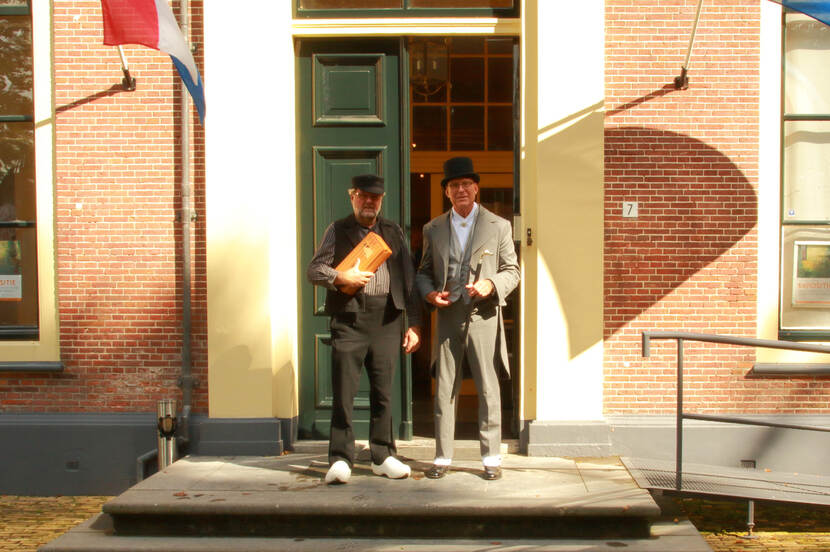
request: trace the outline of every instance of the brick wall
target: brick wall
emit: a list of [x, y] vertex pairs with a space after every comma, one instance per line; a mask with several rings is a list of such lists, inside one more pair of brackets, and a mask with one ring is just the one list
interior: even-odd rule
[[[689, 66], [690, 85], [687, 90], [675, 90], [673, 80], [684, 63], [697, 0], [609, 0], [606, 4], [606, 36], [605, 339], [605, 410], [607, 414], [666, 414], [675, 409], [675, 342], [654, 342], [651, 359], [640, 357], [640, 338], [642, 330], [677, 330], [756, 337], [758, 127], [760, 8], [755, 0], [705, 1]], [[688, 343], [685, 348], [685, 410], [703, 412], [786, 413], [826, 413], [830, 386], [812, 378], [792, 380], [758, 380], [744, 377], [755, 359], [752, 348]], [[639, 218], [622, 218], [622, 201], [638, 201]]]
[[[122, 91], [120, 63], [116, 47], [103, 46], [100, 1], [56, 0], [54, 10], [56, 137], [56, 245], [61, 357], [67, 368], [61, 375], [5, 377], [0, 393], [15, 397], [2, 403], [5, 412], [154, 412], [158, 398], [181, 398], [177, 380], [181, 364], [181, 302], [182, 274], [179, 182], [181, 178], [180, 81], [168, 55], [140, 46], [123, 47], [137, 85], [136, 92]], [[202, 130], [197, 121], [191, 138], [192, 160], [191, 169], [197, 218], [192, 236], [193, 365], [201, 384], [194, 394], [194, 412], [207, 413], [207, 359], [205, 254], [204, 155]], [[196, 45], [200, 42], [201, 2], [192, 2], [191, 28]]]

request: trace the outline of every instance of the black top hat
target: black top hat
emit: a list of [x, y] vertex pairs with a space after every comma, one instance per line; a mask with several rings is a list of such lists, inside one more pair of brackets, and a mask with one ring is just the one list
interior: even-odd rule
[[371, 174], [354, 176], [351, 181], [353, 188], [370, 193], [379, 194], [384, 194], [384, 180], [382, 177]]
[[457, 178], [466, 177], [470, 177], [478, 184], [480, 180], [480, 176], [474, 170], [472, 160], [468, 157], [455, 157], [446, 161], [443, 166], [444, 172], [444, 178], [441, 182], [441, 187], [446, 187], [448, 181]]

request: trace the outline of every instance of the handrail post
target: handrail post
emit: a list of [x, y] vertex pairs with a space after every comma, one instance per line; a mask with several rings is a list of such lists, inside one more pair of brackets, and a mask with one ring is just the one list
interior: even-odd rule
[[677, 395], [676, 418], [676, 475], [675, 486], [677, 491], [682, 491], [682, 452], [683, 430], [682, 419], [683, 421], [683, 339], [677, 338]]

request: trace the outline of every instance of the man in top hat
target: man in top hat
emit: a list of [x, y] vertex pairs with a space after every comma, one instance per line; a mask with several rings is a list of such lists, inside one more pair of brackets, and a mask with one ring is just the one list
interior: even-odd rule
[[422, 260], [416, 275], [416, 287], [430, 309], [437, 309], [437, 346], [433, 360], [437, 382], [434, 405], [436, 453], [432, 467], [426, 471], [426, 476], [435, 479], [443, 477], [450, 468], [453, 452], [456, 406], [462, 380], [462, 361], [466, 358], [478, 392], [478, 421], [484, 480], [500, 479], [501, 410], [499, 377], [509, 375], [509, 370], [502, 312], [506, 298], [518, 285], [520, 277], [510, 223], [477, 203], [479, 178], [469, 157], [456, 157], [445, 161], [442, 187], [453, 207], [424, 226]]
[[[353, 210], [352, 214], [329, 225], [307, 269], [308, 280], [313, 284], [327, 288], [325, 311], [331, 316], [332, 376], [333, 398], [329, 455], [330, 466], [325, 479], [327, 483], [345, 483], [349, 480], [355, 456], [352, 420], [353, 405], [362, 369], [365, 364], [370, 384], [370, 431], [369, 440], [373, 473], [395, 479], [409, 477], [411, 468], [393, 457], [396, 451], [393, 433], [391, 390], [394, 371], [401, 346], [406, 353], [414, 352], [420, 345], [421, 304], [414, 286], [414, 267], [404, 234], [398, 224], [379, 216], [384, 194], [384, 178], [370, 174], [353, 177], [348, 193]], [[369, 232], [377, 232], [390, 247], [392, 254], [374, 273], [361, 270], [357, 265], [341, 272], [334, 269]], [[340, 291], [340, 287], [360, 287], [354, 295]], [[408, 328], [404, 331], [405, 314], [408, 318]]]

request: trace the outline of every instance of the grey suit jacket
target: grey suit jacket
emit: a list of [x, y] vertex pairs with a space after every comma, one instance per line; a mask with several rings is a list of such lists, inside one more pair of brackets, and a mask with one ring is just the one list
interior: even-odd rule
[[[494, 254], [483, 257], [480, 279], [490, 279], [494, 285], [494, 299], [497, 303], [498, 316], [497, 347], [497, 357], [493, 363], [499, 365], [505, 375], [509, 375], [509, 368], [502, 313], [502, 309], [506, 304], [506, 298], [518, 285], [520, 278], [520, 270], [517, 261], [510, 223], [480, 205], [471, 242], [470, 273], [473, 274], [483, 251], [488, 250]], [[423, 229], [423, 249], [421, 263], [416, 275], [415, 283], [420, 295], [424, 299], [431, 291], [443, 291], [446, 285], [451, 234], [450, 211], [447, 211], [426, 224]], [[427, 302], [427, 308], [431, 310], [436, 308]]]

